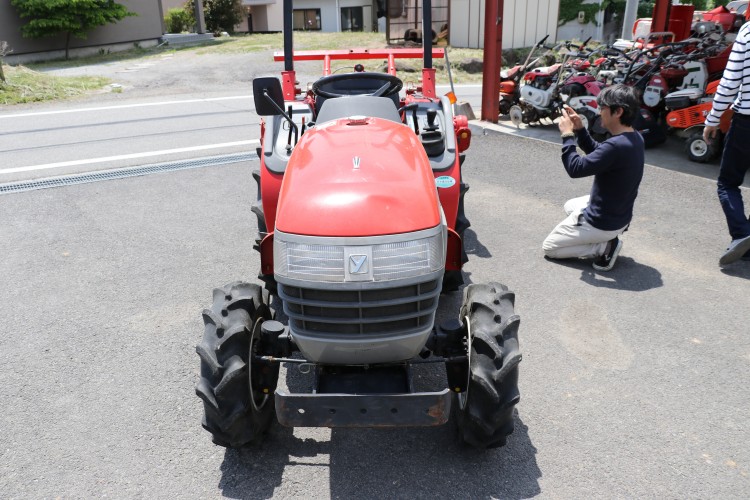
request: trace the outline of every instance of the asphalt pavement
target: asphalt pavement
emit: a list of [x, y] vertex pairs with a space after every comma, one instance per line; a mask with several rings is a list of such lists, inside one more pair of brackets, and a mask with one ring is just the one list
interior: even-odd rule
[[[425, 429], [373, 430], [286, 429], [274, 425], [263, 446], [239, 451], [216, 447], [201, 426], [202, 404], [193, 391], [200, 367], [194, 348], [202, 334], [201, 310], [210, 304], [212, 288], [238, 279], [253, 281], [260, 263], [252, 248], [256, 220], [249, 209], [256, 194], [250, 172], [258, 163], [247, 162], [0, 196], [0, 277], [0, 301], [5, 334], [0, 339], [0, 398], [7, 403], [0, 417], [0, 491], [4, 498], [216, 498], [747, 498], [750, 494], [749, 412], [750, 348], [748, 325], [750, 263], [742, 262], [721, 270], [717, 259], [729, 241], [712, 180], [648, 165], [621, 257], [612, 273], [595, 273], [587, 261], [549, 262], [542, 257], [541, 241], [562, 217], [564, 200], [587, 193], [591, 180], [567, 178], [559, 161], [559, 146], [534, 139], [477, 131], [464, 166], [464, 177], [471, 187], [466, 198], [469, 262], [464, 269], [471, 283], [503, 282], [516, 292], [523, 356], [516, 430], [505, 448], [480, 453], [457, 446], [450, 426]], [[456, 293], [441, 297], [440, 320], [456, 315], [461, 295]], [[418, 374], [422, 384], [440, 382], [439, 369]], [[282, 371], [282, 384], [304, 383], [295, 371]]]
[[[201, 426], [202, 404], [193, 392], [200, 365], [194, 350], [202, 335], [201, 310], [210, 305], [212, 288], [239, 279], [254, 282], [260, 262], [251, 245], [255, 234], [253, 161], [0, 195], [0, 316], [7, 332], [0, 339], [0, 397], [7, 403], [0, 417], [0, 495], [4, 498], [530, 498], [749, 498], [750, 490], [749, 412], [750, 350], [747, 321], [750, 302], [750, 263], [741, 262], [720, 270], [717, 260], [729, 240], [715, 192], [716, 163], [692, 164], [683, 157], [678, 140], [646, 153], [648, 162], [633, 221], [614, 271], [597, 274], [586, 261], [549, 262], [542, 257], [541, 241], [563, 216], [562, 203], [589, 190], [590, 179], [569, 180], [560, 163], [556, 126], [516, 129], [504, 120], [492, 126], [477, 122], [463, 174], [469, 184], [466, 279], [473, 283], [503, 282], [516, 292], [523, 356], [515, 431], [505, 448], [481, 453], [456, 445], [453, 427], [390, 430], [290, 429], [273, 426], [263, 446], [236, 451], [216, 447]], [[247, 96], [252, 75], [277, 74], [262, 54], [206, 58], [178, 53], [173, 57], [142, 64], [132, 61], [104, 65], [104, 72], [123, 85], [124, 92], [98, 95], [72, 102], [8, 108], [0, 112], [1, 169], [118, 157], [102, 161], [4, 175], [0, 181], [203, 156], [189, 147], [255, 140], [257, 118], [240, 96]], [[442, 296], [438, 320], [455, 317], [462, 297], [457, 293]], [[439, 367], [423, 367], [416, 373], [419, 386], [435, 386], [444, 381]], [[293, 369], [282, 369], [282, 384], [292, 387], [309, 382]], [[472, 103], [478, 116], [479, 87], [463, 87], [459, 95]], [[212, 155], [253, 150], [253, 145], [236, 144], [211, 150]], [[87, 118], [81, 108], [107, 106]], [[102, 67], [63, 71], [101, 74]], [[172, 105], [169, 100], [215, 99]]]

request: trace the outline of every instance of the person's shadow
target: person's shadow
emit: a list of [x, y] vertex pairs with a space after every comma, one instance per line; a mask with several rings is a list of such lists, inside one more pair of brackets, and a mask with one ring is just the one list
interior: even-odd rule
[[607, 272], [600, 272], [593, 269], [590, 260], [572, 259], [551, 259], [544, 257], [549, 262], [572, 268], [581, 270], [580, 280], [592, 286], [636, 292], [644, 291], [664, 286], [661, 274], [657, 269], [640, 263], [629, 257], [619, 257], [613, 269]]
[[747, 279], [750, 279], [750, 262], [741, 260], [726, 267], [722, 267], [721, 270], [722, 273], [728, 276]]

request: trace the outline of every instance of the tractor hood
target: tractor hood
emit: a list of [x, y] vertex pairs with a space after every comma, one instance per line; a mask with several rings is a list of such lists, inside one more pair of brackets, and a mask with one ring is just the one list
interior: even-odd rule
[[441, 220], [438, 197], [430, 164], [423, 147], [412, 130], [402, 124], [379, 118], [352, 117], [330, 121], [307, 131], [296, 146], [288, 162], [281, 187], [276, 218], [276, 229], [289, 234], [344, 237], [371, 236], [411, 232], [432, 228], [440, 224]]

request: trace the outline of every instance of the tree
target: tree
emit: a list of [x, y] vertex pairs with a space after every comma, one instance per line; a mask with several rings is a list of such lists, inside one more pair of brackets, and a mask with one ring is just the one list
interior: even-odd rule
[[12, 51], [6, 41], [0, 41], [0, 82], [6, 82], [4, 72], [2, 67], [3, 63], [3, 57], [8, 54]]
[[69, 59], [69, 50], [71, 37], [86, 39], [89, 32], [96, 27], [116, 22], [126, 17], [137, 15], [122, 5], [117, 3], [113, 0], [11, 0], [12, 5], [16, 7], [20, 17], [30, 19], [21, 29], [23, 36], [31, 38], [38, 38], [65, 34], [65, 58]]
[[242, 0], [203, 0], [204, 14], [207, 29], [214, 33], [219, 33], [223, 31], [230, 33], [234, 33], [234, 27], [243, 20], [244, 14], [242, 4]]

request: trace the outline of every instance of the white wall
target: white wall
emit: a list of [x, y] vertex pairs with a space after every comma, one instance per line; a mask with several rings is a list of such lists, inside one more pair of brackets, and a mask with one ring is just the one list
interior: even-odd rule
[[[600, 11], [596, 16], [598, 26], [592, 22], [583, 24], [575, 20], [570, 21], [559, 27], [557, 32], [559, 40], [584, 40], [590, 37], [595, 40], [601, 40], [604, 38], [603, 33], [603, 12]], [[585, 0], [584, 3], [591, 4], [596, 3], [600, 4], [602, 0]]]
[[[528, 47], [533, 45], [546, 35], [550, 35], [549, 41], [557, 38], [557, 22], [559, 10], [559, 0], [504, 0], [502, 49]], [[454, 47], [483, 48], [484, 38], [484, 22], [485, 0], [451, 0], [450, 13], [450, 45]]]
[[[326, 32], [334, 32], [338, 31], [337, 22], [337, 6], [335, 0], [294, 0], [294, 9], [321, 9], [321, 31]], [[364, 31], [372, 31], [373, 19], [372, 15], [373, 5], [373, 0], [339, 0], [338, 8], [361, 6], [363, 7], [363, 17]], [[277, 0], [276, 3], [267, 6], [268, 31], [283, 31], [283, 0]]]

